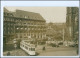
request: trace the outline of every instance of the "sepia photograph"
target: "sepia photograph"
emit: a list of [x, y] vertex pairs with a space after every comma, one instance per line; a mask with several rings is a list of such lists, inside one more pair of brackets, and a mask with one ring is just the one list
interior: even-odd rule
[[3, 7], [3, 56], [78, 56], [79, 54], [79, 25], [79, 7], [53, 7], [55, 6], [49, 7], [51, 6], [43, 7], [39, 7], [41, 6], [36, 7], [14, 6], [7, 6]]

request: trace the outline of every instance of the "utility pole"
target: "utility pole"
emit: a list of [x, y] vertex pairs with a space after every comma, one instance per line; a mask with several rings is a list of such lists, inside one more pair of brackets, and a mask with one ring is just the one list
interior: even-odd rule
[[64, 27], [63, 29], [63, 46], [64, 44]]

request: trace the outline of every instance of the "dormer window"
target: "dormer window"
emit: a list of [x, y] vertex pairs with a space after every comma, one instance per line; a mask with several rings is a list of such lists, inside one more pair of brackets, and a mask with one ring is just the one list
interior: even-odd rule
[[24, 16], [24, 18], [28, 18], [28, 16]]
[[21, 29], [23, 29], [22, 27]]
[[13, 16], [11, 13], [10, 16]]

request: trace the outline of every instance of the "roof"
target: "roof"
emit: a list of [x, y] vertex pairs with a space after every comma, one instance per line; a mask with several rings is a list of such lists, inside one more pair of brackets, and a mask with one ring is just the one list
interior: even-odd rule
[[44, 20], [45, 22], [45, 19], [38, 13], [31, 12], [27, 11], [20, 10], [16, 10], [15, 14], [14, 12], [15, 17], [18, 17], [28, 19], [40, 20]]
[[12, 13], [11, 12], [4, 7], [4, 12], [8, 13]]
[[22, 18], [35, 20], [40, 20], [45, 21], [45, 19], [38, 13], [31, 12], [22, 10], [16, 10], [16, 12], [11, 12], [4, 7], [4, 12], [13, 14], [14, 17], [18, 18]]

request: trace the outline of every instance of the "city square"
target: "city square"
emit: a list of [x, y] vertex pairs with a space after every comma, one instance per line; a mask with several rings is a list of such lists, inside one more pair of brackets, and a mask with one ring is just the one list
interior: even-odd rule
[[[37, 46], [36, 50], [38, 53], [39, 54], [35, 56], [78, 56], [77, 53], [77, 52], [76, 48], [71, 47], [67, 47], [61, 46], [63, 47], [50, 47], [46, 46], [46, 50], [44, 50], [46, 51], [42, 50], [42, 46], [38, 47]], [[11, 55], [9, 56], [29, 56], [26, 52], [21, 49], [15, 49], [17, 50], [12, 50], [10, 51]], [[7, 56], [7, 52], [9, 51], [6, 51], [6, 53], [5, 51], [3, 55], [6, 56]]]
[[[78, 50], [79, 41], [78, 43], [79, 39], [79, 21], [78, 23], [79, 19], [79, 9], [78, 7], [4, 7], [4, 16], [3, 23], [4, 21], [3, 28], [3, 56], [76, 56], [80, 53], [78, 53], [79, 49]], [[13, 9], [12, 8], [16, 10], [14, 11], [10, 11]], [[25, 10], [22, 10], [23, 9]]]

